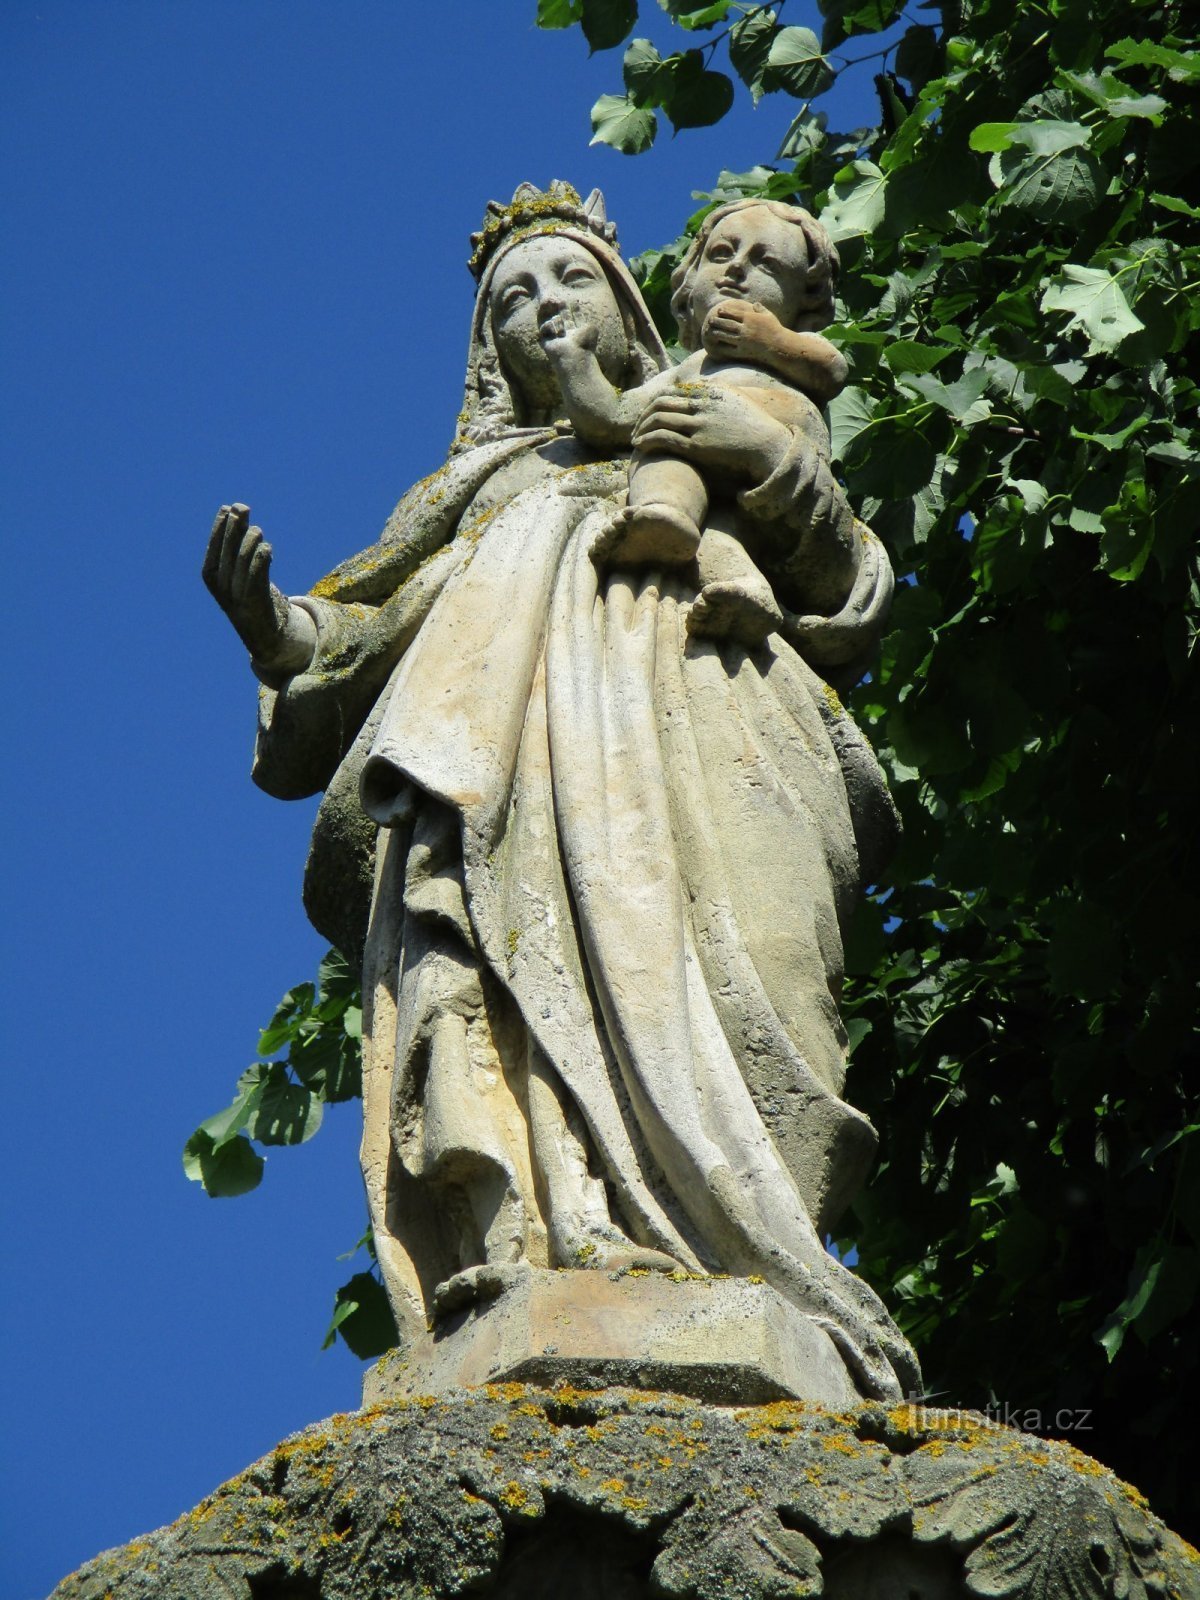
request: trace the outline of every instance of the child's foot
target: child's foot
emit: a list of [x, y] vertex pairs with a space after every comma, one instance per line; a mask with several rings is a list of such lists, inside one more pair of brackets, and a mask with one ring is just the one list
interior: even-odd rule
[[690, 634], [703, 637], [731, 639], [749, 648], [757, 647], [782, 626], [784, 616], [766, 584], [751, 584], [741, 579], [705, 584], [687, 614], [687, 628]]
[[649, 503], [626, 508], [624, 529], [617, 536], [609, 556], [614, 565], [628, 564], [645, 565], [654, 564], [681, 565], [695, 558], [701, 535], [696, 523], [685, 513], [665, 503]]

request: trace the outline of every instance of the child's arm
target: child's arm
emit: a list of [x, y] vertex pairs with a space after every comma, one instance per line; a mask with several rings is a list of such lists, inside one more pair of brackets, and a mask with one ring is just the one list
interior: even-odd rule
[[782, 378], [818, 402], [826, 403], [840, 393], [848, 377], [848, 365], [838, 350], [820, 334], [789, 330], [769, 311], [756, 303], [729, 299], [713, 307], [705, 321], [702, 336], [705, 349], [714, 360], [743, 359], [767, 365]]
[[676, 372], [659, 374], [637, 388], [619, 392], [605, 377], [590, 341], [588, 328], [569, 326], [560, 315], [549, 319], [540, 333], [543, 346], [554, 368], [570, 420], [581, 438], [596, 447], [626, 446], [650, 398], [676, 381]]

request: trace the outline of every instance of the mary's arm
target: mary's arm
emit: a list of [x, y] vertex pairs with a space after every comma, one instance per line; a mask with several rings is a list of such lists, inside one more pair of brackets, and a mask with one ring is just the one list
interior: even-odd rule
[[463, 558], [476, 494], [498, 468], [540, 441], [524, 433], [459, 453], [404, 495], [376, 543], [340, 565], [306, 595], [289, 599], [270, 582], [271, 550], [241, 504], [221, 507], [210, 537], [203, 568], [204, 581], [245, 644], [262, 685], [253, 779], [277, 798], [301, 798], [325, 788], [356, 737], [447, 578]]
[[312, 631], [313, 653], [303, 667], [274, 682], [256, 666], [263, 683], [259, 699], [259, 720], [252, 776], [259, 787], [278, 798], [301, 798], [325, 788], [370, 715], [398, 662], [418, 632], [446, 579], [463, 558], [462, 549], [454, 542], [436, 551], [381, 605], [336, 601], [313, 595], [294, 598], [290, 605], [304, 614]]

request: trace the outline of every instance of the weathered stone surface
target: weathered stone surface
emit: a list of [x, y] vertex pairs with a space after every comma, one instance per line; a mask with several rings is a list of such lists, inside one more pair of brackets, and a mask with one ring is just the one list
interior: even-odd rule
[[646, 1272], [541, 1271], [513, 1268], [496, 1270], [499, 1293], [438, 1321], [433, 1332], [367, 1370], [363, 1404], [513, 1380], [548, 1386], [564, 1383], [589, 1389], [620, 1387], [662, 1389], [716, 1402], [750, 1404], [785, 1398], [808, 1400], [835, 1408], [858, 1403], [846, 1367], [827, 1333], [767, 1284], [747, 1280]]
[[58, 1586], [54, 1600], [445, 1600], [467, 1592], [532, 1600], [569, 1593], [585, 1600], [635, 1600], [652, 1595], [692, 1600], [824, 1595], [833, 1600], [1105, 1600], [1191, 1600], [1200, 1595], [1200, 1558], [1150, 1514], [1141, 1496], [1071, 1447], [1021, 1434], [967, 1414], [871, 1405], [839, 1413], [793, 1402], [731, 1410], [654, 1392], [546, 1390], [512, 1384], [437, 1399], [426, 1397], [339, 1416], [293, 1437], [170, 1527], [101, 1556]]
[[875, 1132], [844, 1097], [848, 1043], [838, 1015], [844, 921], [896, 841], [897, 821], [879, 765], [830, 685], [861, 674], [884, 628], [893, 584], [884, 547], [857, 521], [832, 469], [827, 427], [817, 406], [844, 382], [844, 361], [817, 332], [832, 316], [835, 251], [814, 217], [789, 206], [733, 203], [712, 213], [682, 265], [676, 304], [689, 363], [674, 367], [616, 243], [601, 200], [558, 182], [491, 206], [471, 263], [478, 282], [458, 431], [447, 462], [403, 497], [379, 539], [292, 601], [271, 582], [272, 550], [240, 501], [221, 508], [210, 538], [203, 577], [251, 655], [262, 686], [254, 778], [283, 799], [324, 791], [304, 886], [314, 924], [363, 965], [363, 1171], [379, 1268], [404, 1342], [419, 1341], [453, 1284], [476, 1269], [654, 1269], [764, 1279], [801, 1315], [828, 1330], [857, 1394], [892, 1401], [921, 1389], [917, 1358], [873, 1291], [823, 1247], [873, 1159]]

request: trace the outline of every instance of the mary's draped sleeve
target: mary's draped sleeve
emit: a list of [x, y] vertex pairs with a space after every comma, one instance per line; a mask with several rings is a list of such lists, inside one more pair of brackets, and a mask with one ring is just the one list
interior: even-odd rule
[[293, 603], [307, 611], [317, 629], [315, 651], [307, 667], [274, 686], [265, 683], [260, 693], [258, 734], [253, 772], [254, 782], [278, 799], [301, 798], [327, 788], [373, 711], [395, 667], [416, 634], [448, 577], [468, 554], [470, 530], [461, 519], [490, 474], [531, 446], [529, 434], [487, 444], [452, 457], [442, 469], [415, 485], [396, 507], [377, 542], [342, 564]]
[[358, 797], [359, 775], [386, 706], [388, 685], [447, 581], [471, 556], [474, 545], [470, 507], [480, 489], [496, 470], [547, 436], [525, 433], [466, 450], [412, 489], [398, 504], [377, 543], [345, 562], [293, 603], [306, 610], [315, 627], [315, 649], [305, 669], [261, 689], [253, 777], [260, 788], [280, 799], [299, 799], [323, 790], [305, 872], [303, 901], [313, 926], [352, 960], [362, 957], [375, 853], [375, 824], [363, 813]]

